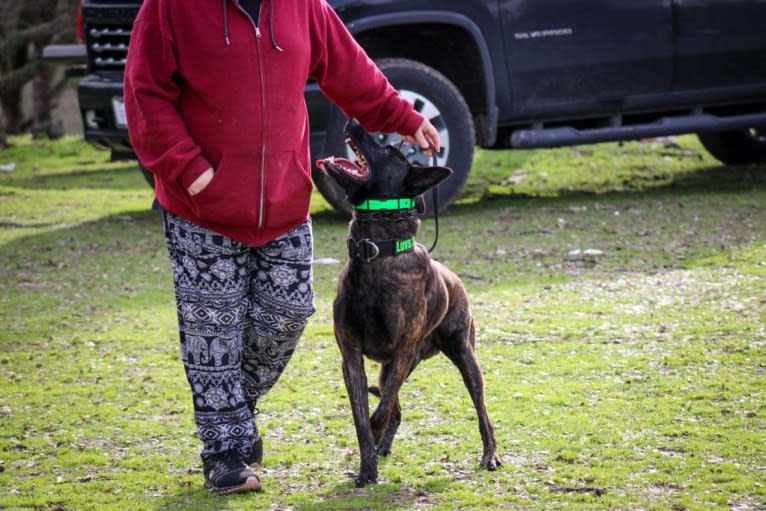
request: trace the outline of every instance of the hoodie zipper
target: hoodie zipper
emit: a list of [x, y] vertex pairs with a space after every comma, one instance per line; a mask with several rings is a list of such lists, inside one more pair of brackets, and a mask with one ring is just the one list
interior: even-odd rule
[[262, 130], [261, 164], [260, 173], [260, 194], [258, 206], [258, 218], [257, 229], [260, 230], [264, 224], [265, 209], [264, 205], [265, 201], [265, 183], [266, 161], [266, 147], [267, 119], [265, 89], [264, 72], [261, 43], [262, 34], [259, 25], [263, 20], [263, 4], [265, 0], [262, 0], [259, 6], [259, 24], [257, 25], [247, 11], [240, 5], [238, 0], [235, 0], [238, 9], [247, 16], [253, 26], [256, 36], [257, 57], [259, 66], [259, 76], [261, 91], [261, 108]]

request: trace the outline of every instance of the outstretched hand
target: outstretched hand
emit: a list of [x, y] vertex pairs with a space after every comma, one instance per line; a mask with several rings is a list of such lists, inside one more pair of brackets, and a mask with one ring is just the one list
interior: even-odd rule
[[437, 153], [441, 150], [439, 133], [435, 128], [426, 118], [422, 124], [415, 133], [411, 135], [407, 135], [403, 137], [406, 142], [416, 144], [419, 146], [429, 154], [430, 154], [429, 141], [433, 146]]

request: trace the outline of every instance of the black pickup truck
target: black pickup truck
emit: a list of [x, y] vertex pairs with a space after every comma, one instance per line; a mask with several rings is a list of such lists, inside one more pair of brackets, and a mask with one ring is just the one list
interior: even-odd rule
[[[522, 148], [551, 147], [696, 132], [705, 147], [722, 162], [740, 164], [766, 160], [766, 0], [441, 0], [328, 0], [357, 39], [397, 88], [439, 129], [444, 147], [438, 160], [456, 171], [439, 189], [442, 206], [456, 197], [469, 174], [475, 145], [487, 148]], [[141, 1], [86, 0], [80, 5], [87, 58], [86, 75], [79, 84], [79, 101], [87, 141], [112, 150], [115, 157], [132, 157], [122, 98], [122, 75], [133, 21]], [[316, 157], [347, 152], [340, 129], [346, 119], [322, 95], [315, 83], [308, 82], [305, 95], [310, 117], [312, 154]], [[342, 193], [318, 173], [314, 174], [316, 186], [335, 207], [345, 208]], [[428, 161], [419, 149], [403, 146], [412, 160]]]

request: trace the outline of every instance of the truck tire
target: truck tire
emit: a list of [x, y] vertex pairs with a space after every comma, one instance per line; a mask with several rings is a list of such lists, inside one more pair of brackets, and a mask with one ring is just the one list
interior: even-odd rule
[[715, 158], [726, 164], [737, 165], [766, 162], [766, 128], [754, 128], [746, 130], [712, 133], [698, 133], [698, 138], [707, 151], [711, 153]]
[[[453, 169], [453, 174], [438, 186], [440, 212], [444, 210], [458, 195], [466, 181], [472, 164], [475, 140], [473, 120], [470, 110], [458, 89], [442, 74], [430, 67], [412, 60], [400, 59], [381, 59], [377, 64], [395, 88], [407, 99], [415, 104], [415, 108], [433, 124], [439, 132], [442, 148], [437, 158], [438, 164]], [[341, 156], [354, 159], [353, 153], [344, 141], [343, 129], [346, 119], [338, 107], [334, 107], [328, 119], [323, 157], [332, 156]], [[331, 178], [314, 168], [313, 175], [314, 181], [322, 196], [337, 210], [350, 213], [351, 208], [342, 189]], [[432, 159], [413, 144], [403, 143], [401, 149], [411, 162], [426, 166], [432, 165]], [[402, 138], [398, 135], [377, 134], [381, 143], [398, 146]], [[431, 191], [425, 193], [428, 212], [433, 212]]]

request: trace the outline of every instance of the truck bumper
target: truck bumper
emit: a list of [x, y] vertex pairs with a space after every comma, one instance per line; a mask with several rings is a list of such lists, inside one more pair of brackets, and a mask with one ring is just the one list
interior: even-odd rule
[[122, 76], [104, 76], [91, 74], [83, 78], [78, 87], [78, 98], [84, 129], [84, 138], [95, 146], [120, 152], [131, 151], [127, 128], [124, 122], [124, 107], [121, 107], [123, 94], [122, 85]]

